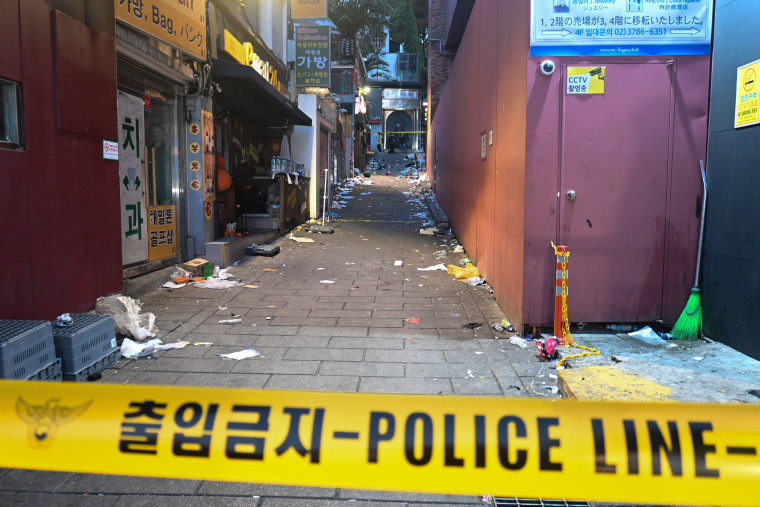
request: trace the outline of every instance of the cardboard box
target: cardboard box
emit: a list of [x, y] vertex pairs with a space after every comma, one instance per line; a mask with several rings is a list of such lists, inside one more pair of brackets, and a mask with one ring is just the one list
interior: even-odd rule
[[[204, 270], [205, 266], [209, 266], [212, 264], [208, 261], [203, 259], [197, 258], [182, 264], [182, 267], [190, 273], [192, 277], [200, 277], [204, 275]], [[212, 271], [214, 266], [211, 266]]]

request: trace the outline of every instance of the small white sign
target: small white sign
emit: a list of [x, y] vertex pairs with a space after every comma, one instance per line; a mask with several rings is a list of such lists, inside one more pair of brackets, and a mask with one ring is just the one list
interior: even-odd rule
[[118, 142], [116, 141], [103, 140], [103, 160], [119, 160]]

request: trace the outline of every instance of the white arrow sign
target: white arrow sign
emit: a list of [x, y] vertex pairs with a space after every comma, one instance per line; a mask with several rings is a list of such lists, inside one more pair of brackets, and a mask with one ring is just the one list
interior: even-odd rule
[[556, 36], [560, 36], [565, 37], [568, 35], [572, 34], [572, 32], [566, 29], [561, 29], [563, 30], [544, 30], [542, 31], [542, 35]]
[[692, 28], [684, 29], [672, 29], [670, 30], [671, 34], [682, 35], [680, 34], [690, 35], [692, 36], [701, 32], [697, 29], [694, 27], [690, 27]]

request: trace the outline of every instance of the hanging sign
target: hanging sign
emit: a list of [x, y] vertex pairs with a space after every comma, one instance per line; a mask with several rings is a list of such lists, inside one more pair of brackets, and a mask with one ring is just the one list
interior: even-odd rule
[[713, 0], [531, 0], [531, 56], [606, 56], [710, 54]]
[[296, 86], [325, 87], [330, 87], [330, 28], [326, 26], [295, 26], [296, 50]]
[[143, 160], [144, 152], [144, 106], [143, 99], [118, 91], [117, 101], [118, 107], [119, 141], [118, 150], [121, 217], [122, 257], [123, 266], [147, 260], [148, 249], [146, 225], [146, 210], [144, 201], [146, 178]]
[[598, 66], [596, 67], [567, 67], [567, 73], [566, 94], [604, 94], [605, 72], [605, 66]]
[[210, 111], [202, 111], [202, 124], [204, 148], [203, 151], [203, 185], [204, 199], [211, 200], [215, 199], [216, 189], [214, 176], [216, 171], [215, 156], [215, 148], [214, 144], [215, 140], [214, 131], [213, 116]]
[[327, 18], [327, 0], [292, 0], [291, 6], [292, 12], [292, 16], [294, 19], [303, 18]]
[[735, 114], [735, 128], [743, 127], [753, 125], [760, 123], [760, 100], [758, 97], [758, 92], [760, 88], [758, 84], [758, 75], [760, 75], [760, 60], [756, 61], [737, 68], [737, 90]]
[[171, 45], [184, 52], [201, 60], [206, 60], [206, 0], [114, 0], [116, 19]]

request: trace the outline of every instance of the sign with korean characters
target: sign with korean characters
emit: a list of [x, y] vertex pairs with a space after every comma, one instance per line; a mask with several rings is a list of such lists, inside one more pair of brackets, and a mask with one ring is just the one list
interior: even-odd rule
[[596, 67], [567, 67], [567, 73], [566, 94], [603, 94], [605, 81], [605, 66], [598, 66]]
[[116, 19], [152, 36], [200, 60], [206, 60], [206, 0], [114, 0]]
[[753, 62], [738, 68], [737, 75], [737, 89], [735, 123], [735, 128], [743, 127], [753, 125], [760, 123], [760, 100], [758, 97], [758, 91], [760, 91], [760, 85], [758, 85], [758, 75], [760, 75], [760, 60]]
[[177, 255], [176, 240], [176, 210], [175, 206], [155, 206], [148, 209], [148, 241], [149, 249], [148, 251], [149, 261], [159, 260], [171, 257]]
[[215, 175], [216, 170], [215, 151], [215, 135], [213, 115], [210, 111], [202, 111], [202, 118], [203, 142], [203, 179], [204, 183], [203, 188], [204, 199], [209, 200], [213, 200], [216, 194]]
[[612, 56], [709, 54], [711, 41], [713, 0], [531, 0], [531, 56]]
[[148, 240], [146, 228], [145, 187], [146, 181], [144, 165], [144, 106], [143, 99], [119, 91], [117, 97], [119, 136], [119, 180], [121, 212], [122, 262], [127, 265], [148, 260]]
[[291, 0], [292, 17], [295, 19], [302, 18], [327, 18], [327, 0]]
[[234, 481], [318, 487], [404, 491], [465, 495], [495, 492], [511, 497], [580, 500], [602, 503], [757, 506], [758, 465], [760, 404], [731, 404], [587, 401], [473, 396], [414, 395], [229, 389], [200, 386], [123, 385], [103, 383], [0, 381], [0, 467], [200, 480]]
[[295, 26], [296, 46], [296, 86], [325, 87], [330, 87], [330, 28], [326, 26]]

